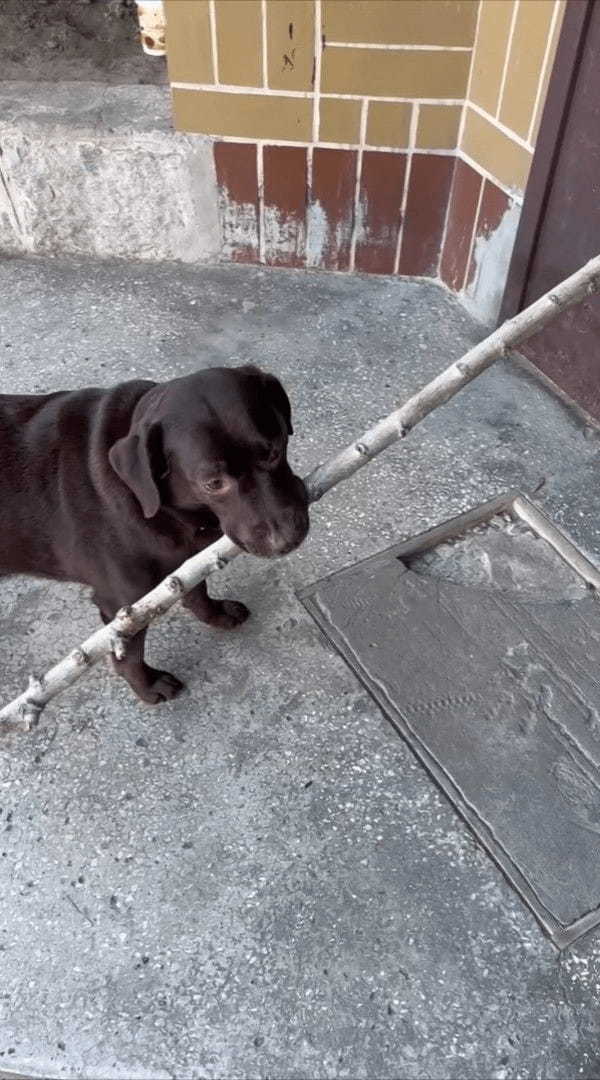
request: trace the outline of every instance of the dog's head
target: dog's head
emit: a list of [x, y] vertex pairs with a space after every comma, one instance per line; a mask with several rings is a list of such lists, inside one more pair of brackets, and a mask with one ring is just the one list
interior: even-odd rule
[[284, 555], [298, 546], [308, 533], [308, 500], [303, 481], [292, 473], [286, 457], [288, 437], [292, 432], [290, 401], [278, 380], [251, 365], [233, 369], [210, 369], [154, 387], [142, 397], [135, 408], [129, 433], [114, 444], [108, 453], [111, 466], [136, 497], [146, 518], [153, 518], [162, 507], [188, 514], [208, 510], [215, 516], [223, 532], [244, 550], [260, 556]]

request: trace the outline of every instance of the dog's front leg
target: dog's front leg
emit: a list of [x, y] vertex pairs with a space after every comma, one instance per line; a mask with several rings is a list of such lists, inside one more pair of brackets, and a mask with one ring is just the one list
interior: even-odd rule
[[[184, 684], [176, 677], [167, 671], [153, 668], [144, 661], [144, 649], [147, 630], [145, 628], [126, 641], [126, 651], [123, 659], [111, 658], [115, 672], [126, 680], [138, 697], [146, 703], [154, 705], [173, 698], [184, 688]], [[95, 593], [94, 600], [100, 610], [101, 618], [105, 624], [111, 622], [119, 609], [126, 604], [134, 601], [133, 597], [120, 602], [105, 597], [100, 598]], [[143, 588], [136, 595], [136, 599], [149, 589]]]
[[182, 602], [199, 620], [213, 627], [223, 629], [234, 629], [241, 625], [248, 617], [250, 613], [247, 607], [243, 603], [230, 600], [219, 600], [209, 596], [205, 582], [201, 582], [186, 595]]

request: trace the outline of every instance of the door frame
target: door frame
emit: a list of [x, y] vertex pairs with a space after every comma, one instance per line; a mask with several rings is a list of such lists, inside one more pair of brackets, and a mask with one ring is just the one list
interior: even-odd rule
[[594, 4], [600, 0], [567, 0], [560, 35], [521, 213], [499, 316], [499, 324], [519, 312], [524, 305], [527, 286], [558, 163], [564, 130], [568, 119]]

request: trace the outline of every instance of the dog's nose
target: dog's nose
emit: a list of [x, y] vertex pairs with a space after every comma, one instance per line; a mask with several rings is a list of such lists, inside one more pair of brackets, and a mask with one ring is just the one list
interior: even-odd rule
[[245, 534], [241, 534], [242, 546], [252, 554], [264, 557], [282, 556], [297, 548], [308, 532], [308, 515], [305, 510], [301, 512], [294, 508], [281, 516], [281, 518], [272, 520], [267, 519], [255, 523]]
[[280, 530], [275, 524], [271, 525], [267, 522], [261, 523], [252, 528], [251, 541], [249, 548], [253, 553], [265, 557], [280, 556], [288, 553], [296, 547], [298, 541], [289, 536], [287, 530]]
[[252, 527], [246, 546], [253, 553], [262, 556], [270, 556], [277, 553], [278, 542], [277, 531], [267, 522], [261, 522]]

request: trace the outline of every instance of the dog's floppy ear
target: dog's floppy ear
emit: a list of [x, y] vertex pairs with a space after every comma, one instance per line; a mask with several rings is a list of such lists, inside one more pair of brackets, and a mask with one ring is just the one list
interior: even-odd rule
[[109, 460], [112, 467], [120, 478], [129, 488], [139, 501], [145, 518], [149, 519], [156, 515], [160, 506], [160, 495], [155, 478], [160, 476], [162, 469], [162, 430], [159, 422], [149, 422], [146, 418], [133, 425], [128, 435], [118, 440], [109, 451]]
[[278, 411], [285, 422], [288, 434], [293, 435], [293, 428], [291, 418], [291, 405], [287, 395], [280, 382], [275, 376], [262, 372], [262, 378], [270, 400], [274, 408]]

